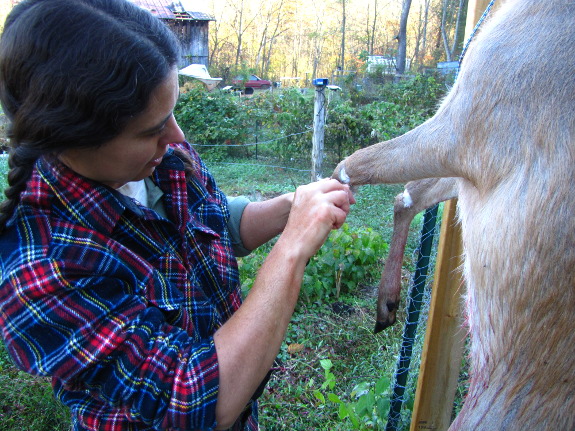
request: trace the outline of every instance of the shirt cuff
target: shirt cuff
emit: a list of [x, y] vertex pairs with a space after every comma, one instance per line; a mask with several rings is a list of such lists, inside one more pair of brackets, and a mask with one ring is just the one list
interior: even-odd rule
[[240, 196], [236, 197], [227, 197], [228, 204], [230, 215], [227, 225], [230, 234], [233, 250], [236, 257], [241, 257], [249, 255], [252, 250], [248, 250], [244, 245], [241, 239], [240, 230], [241, 219], [246, 206], [250, 203], [250, 200], [244, 196]]

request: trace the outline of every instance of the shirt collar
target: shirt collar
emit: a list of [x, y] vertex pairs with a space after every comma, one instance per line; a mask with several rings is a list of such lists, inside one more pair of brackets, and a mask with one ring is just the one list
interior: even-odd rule
[[[111, 234], [123, 213], [128, 210], [141, 217], [145, 216], [146, 211], [142, 210], [134, 201], [115, 190], [98, 182], [86, 178], [73, 171], [54, 157], [41, 157], [37, 164], [37, 173], [44, 181], [51, 190], [52, 194], [69, 212], [79, 223], [89, 228], [105, 234]], [[161, 164], [157, 167], [154, 176], [164, 177], [168, 175], [173, 181], [175, 177], [183, 177], [183, 165], [169, 150]], [[35, 200], [39, 195], [36, 191], [32, 190], [22, 197], [23, 201]], [[182, 171], [180, 176], [177, 172], [170, 174], [160, 174], [156, 171], [167, 169], [171, 170]], [[162, 189], [162, 180], [158, 184]], [[33, 179], [32, 184], [36, 183]]]

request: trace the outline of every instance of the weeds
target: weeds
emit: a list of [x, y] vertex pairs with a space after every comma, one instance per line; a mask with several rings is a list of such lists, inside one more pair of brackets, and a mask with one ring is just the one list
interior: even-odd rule
[[[328, 430], [379, 429], [374, 421], [385, 421], [387, 411], [383, 412], [388, 395], [389, 382], [395, 366], [395, 357], [399, 349], [400, 330], [395, 328], [382, 334], [373, 335], [373, 307], [375, 290], [363, 289], [356, 297], [345, 297], [343, 301], [322, 305], [300, 306], [293, 318], [279, 356], [280, 363], [260, 401], [262, 430]], [[298, 348], [290, 349], [295, 344]]]

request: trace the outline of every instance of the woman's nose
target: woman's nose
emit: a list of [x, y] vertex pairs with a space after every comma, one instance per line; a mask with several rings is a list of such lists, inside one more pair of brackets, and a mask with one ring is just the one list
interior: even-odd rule
[[168, 121], [166, 125], [167, 133], [165, 133], [164, 138], [166, 145], [177, 142], [182, 142], [185, 140], [185, 136], [178, 124], [174, 116], [172, 116]]

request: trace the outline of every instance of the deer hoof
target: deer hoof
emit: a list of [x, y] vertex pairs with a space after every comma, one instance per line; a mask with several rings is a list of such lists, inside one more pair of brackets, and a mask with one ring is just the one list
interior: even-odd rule
[[375, 327], [374, 330], [374, 334], [376, 334], [391, 326], [395, 323], [395, 319], [392, 321], [388, 321], [390, 320], [384, 321], [376, 321]]
[[387, 328], [393, 325], [396, 321], [396, 311], [399, 306], [399, 302], [387, 302], [385, 306], [387, 310], [383, 310], [379, 312], [376, 320], [376, 324], [374, 330], [374, 334], [378, 333]]

